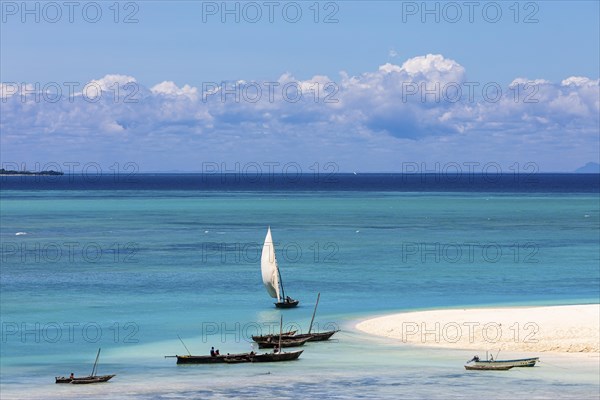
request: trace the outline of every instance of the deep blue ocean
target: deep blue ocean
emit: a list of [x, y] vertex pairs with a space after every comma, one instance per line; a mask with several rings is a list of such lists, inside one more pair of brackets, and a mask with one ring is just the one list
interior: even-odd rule
[[[528, 391], [532, 398], [550, 398], [559, 389], [568, 398], [598, 398], [598, 382], [588, 376], [566, 376], [561, 369], [536, 368], [532, 375], [475, 376], [464, 373], [462, 353], [440, 355], [431, 351], [370, 341], [352, 328], [358, 319], [393, 311], [494, 305], [597, 304], [600, 300], [600, 174], [461, 174], [335, 174], [329, 175], [203, 174], [140, 174], [124, 175], [0, 176], [0, 237], [2, 244], [0, 279], [2, 337], [0, 356], [2, 398], [220, 398], [224, 397], [307, 398], [375, 398], [464, 398], [487, 390], [489, 398], [510, 398]], [[206, 353], [212, 345], [224, 352], [250, 351], [249, 334], [277, 330], [280, 314], [286, 326], [306, 331], [318, 291], [322, 295], [316, 320], [318, 329], [341, 328], [334, 342], [308, 345], [299, 361], [282, 365], [176, 366], [174, 359], [162, 356], [187, 353], [177, 334], [193, 353]], [[296, 310], [276, 310], [261, 283], [260, 253], [267, 227], [271, 227], [286, 293], [302, 301]], [[100, 373], [118, 373], [111, 383], [81, 389], [53, 384], [54, 375], [89, 373], [98, 347], [102, 347]]]
[[286, 173], [271, 173], [267, 170], [249, 168], [235, 173], [166, 173], [158, 174], [146, 173], [112, 174], [94, 169], [76, 174], [27, 176], [0, 176], [0, 182], [4, 190], [130, 190], [195, 191], [347, 191], [370, 192], [374, 191], [393, 192], [496, 192], [529, 193], [598, 193], [600, 189], [600, 174], [531, 173], [527, 174], [497, 173], [470, 173], [463, 171], [441, 171], [433, 173], [379, 173], [364, 174], [342, 173], [295, 173], [294, 169]]

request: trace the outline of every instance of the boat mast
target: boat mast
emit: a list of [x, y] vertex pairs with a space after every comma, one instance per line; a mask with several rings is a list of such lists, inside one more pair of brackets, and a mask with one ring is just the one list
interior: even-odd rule
[[92, 371], [91, 375], [89, 376], [95, 376], [95, 374], [99, 357], [101, 349], [102, 348], [99, 348]]
[[281, 301], [285, 301], [285, 293], [282, 279], [281, 274], [279, 268], [280, 267], [277, 267], [277, 271], [279, 278], [280, 285], [281, 287], [282, 297]]
[[280, 327], [279, 344], [279, 353], [281, 353], [281, 349], [282, 333], [282, 314], [280, 317]]
[[316, 313], [316, 312], [320, 297], [320, 293], [319, 291], [317, 299], [313, 313], [308, 332], [308, 334], [310, 334], [312, 329], [313, 324]]

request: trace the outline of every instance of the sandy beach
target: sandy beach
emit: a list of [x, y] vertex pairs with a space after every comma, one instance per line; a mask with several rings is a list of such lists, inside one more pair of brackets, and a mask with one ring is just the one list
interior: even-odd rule
[[356, 324], [356, 328], [365, 333], [397, 340], [408, 344], [447, 348], [480, 350], [502, 349], [502, 351], [525, 352], [594, 353], [600, 352], [600, 304], [557, 306], [462, 309], [437, 310], [401, 313], [369, 319]]

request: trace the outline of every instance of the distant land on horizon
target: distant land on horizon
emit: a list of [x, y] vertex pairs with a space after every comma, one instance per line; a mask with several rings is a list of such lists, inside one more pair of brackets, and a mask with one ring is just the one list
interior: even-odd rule
[[[590, 162], [587, 164], [572, 171], [539, 171], [534, 173], [530, 172], [520, 172], [519, 175], [546, 174], [571, 174], [592, 173], [596, 173], [600, 174], [600, 163]], [[145, 171], [140, 171], [140, 173], [147, 174], [202, 174], [213, 175], [220, 174], [222, 173], [217, 171], [213, 172], [208, 172], [200, 170], [149, 170]], [[354, 171], [339, 171], [334, 173], [326, 172], [319, 172], [323, 175], [348, 174], [359, 174], [363, 175], [376, 174], [403, 174], [401, 171], [370, 171], [366, 172]], [[436, 174], [436, 172], [403, 172], [408, 175], [431, 174]], [[264, 171], [264, 175], [282, 175], [285, 173], [279, 172], [279, 173]], [[470, 172], [466, 171], [462, 174], [485, 174], [482, 172]], [[237, 174], [241, 172], [228, 171], [221, 174]], [[303, 172], [302, 175], [310, 175], [316, 172]], [[510, 171], [508, 172], [503, 172], [504, 175], [510, 175], [515, 173]], [[249, 172], [248, 170], [247, 175], [253, 175], [255, 171]]]
[[588, 162], [586, 165], [579, 168], [574, 171], [576, 173], [600, 173], [600, 164], [595, 162]]
[[47, 170], [42, 171], [38, 171], [16, 170], [7, 170], [1, 167], [0, 171], [0, 175], [55, 175], [63, 175], [65, 174], [61, 171]]
[[[198, 170], [148, 170], [135, 172], [141, 174], [195, 174], [218, 175], [238, 174], [242, 173], [250, 176], [259, 175], [287, 175], [282, 172], [265, 171], [256, 173], [256, 171], [243, 171], [209, 172]], [[529, 172], [520, 172], [519, 175], [546, 174], [600, 174], [600, 163], [590, 162], [585, 165], [573, 171], [541, 171], [533, 173]], [[411, 172], [389, 171], [370, 171], [366, 172], [352, 171], [338, 171], [336, 172], [319, 172], [320, 175], [367, 175], [385, 174], [428, 175], [442, 174], [444, 172]], [[48, 170], [40, 171], [14, 170], [8, 170], [1, 168], [0, 175], [8, 176], [13, 175], [65, 175], [65, 173], [61, 171]], [[485, 172], [471, 172], [465, 171], [461, 175], [485, 175]], [[316, 172], [302, 172], [298, 175], [312, 175]], [[504, 172], [500, 175], [509, 175], [514, 174], [514, 172]], [[77, 175], [81, 173], [76, 172], [74, 173], [67, 173], [66, 175]], [[123, 172], [122, 175], [131, 175], [133, 174]]]

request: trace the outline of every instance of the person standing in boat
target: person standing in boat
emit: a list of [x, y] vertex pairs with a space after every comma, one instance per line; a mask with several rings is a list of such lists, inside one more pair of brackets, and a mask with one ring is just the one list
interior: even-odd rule
[[215, 355], [216, 355], [214, 347], [211, 347], [210, 354], [213, 358]]

